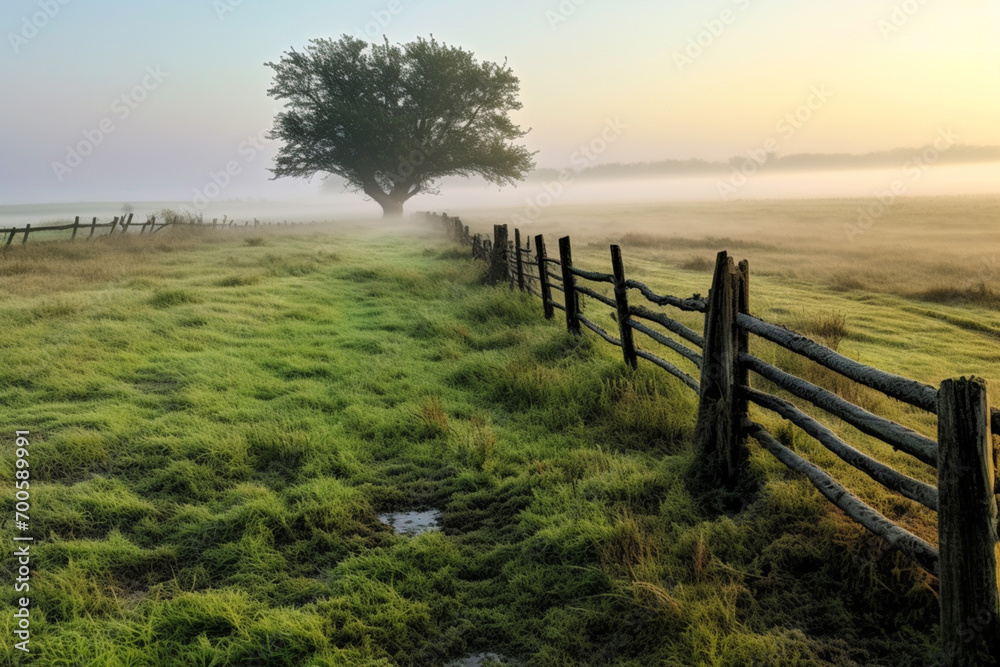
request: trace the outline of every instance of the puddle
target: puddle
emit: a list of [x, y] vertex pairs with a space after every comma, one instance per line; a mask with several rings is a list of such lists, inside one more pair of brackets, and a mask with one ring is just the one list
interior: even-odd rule
[[484, 667], [505, 665], [502, 656], [492, 653], [482, 653], [474, 655], [448, 663], [447, 667]]
[[[394, 528], [397, 533], [409, 536], [415, 536], [431, 530], [440, 530], [441, 512], [435, 509], [431, 510], [387, 513], [379, 516], [380, 521]], [[490, 663], [468, 663], [469, 665], [488, 664]]]

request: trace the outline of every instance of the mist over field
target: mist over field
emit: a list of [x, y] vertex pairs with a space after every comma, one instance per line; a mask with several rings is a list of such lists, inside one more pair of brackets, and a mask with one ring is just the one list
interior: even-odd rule
[[[418, 195], [409, 202], [412, 211], [474, 212], [479, 209], [508, 208], [512, 221], [543, 221], [553, 208], [569, 205], [615, 205], [698, 202], [721, 203], [743, 200], [820, 199], [900, 200], [909, 197], [970, 196], [1000, 193], [1000, 163], [988, 163], [944, 164], [917, 171], [908, 170], [903, 163], [897, 168], [758, 172], [742, 180], [728, 172], [689, 175], [611, 176], [572, 175], [570, 179], [545, 178], [545, 174], [511, 188], [499, 189], [454, 178], [444, 182], [441, 195]], [[215, 201], [196, 206], [192, 201], [126, 201], [116, 202], [86, 201], [55, 204], [0, 205], [0, 227], [52, 221], [71, 221], [75, 215], [105, 219], [121, 214], [125, 204], [138, 213], [154, 215], [166, 207], [201, 214], [206, 218], [273, 221], [319, 222], [377, 217], [372, 202], [333, 183], [308, 197], [289, 200], [248, 197]], [[903, 183], [904, 193], [892, 194], [892, 182]], [[617, 216], [616, 224], [628, 227], [629, 221]], [[712, 229], [702, 228], [696, 231], [712, 235]]]

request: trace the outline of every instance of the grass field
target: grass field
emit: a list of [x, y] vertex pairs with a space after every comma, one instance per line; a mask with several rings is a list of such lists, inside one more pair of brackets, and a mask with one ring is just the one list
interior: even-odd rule
[[[525, 665], [924, 665], [936, 641], [937, 602], [930, 578], [838, 514], [805, 482], [755, 450], [752, 464], [765, 483], [755, 501], [740, 514], [719, 516], [702, 510], [684, 490], [695, 404], [686, 387], [648, 366], [628, 373], [614, 350], [590, 336], [572, 340], [558, 321], [546, 322], [536, 299], [481, 285], [481, 269], [431, 231], [372, 233], [340, 228], [294, 234], [179, 233], [11, 248], [0, 255], [0, 308], [5, 362], [0, 369], [3, 432], [31, 429], [33, 568], [31, 586], [34, 665], [438, 665], [487, 651]], [[969, 372], [1000, 379], [997, 312], [980, 304], [924, 302], [900, 288], [860, 283], [832, 292], [824, 274], [795, 275], [798, 251], [761, 250], [740, 235], [733, 254], [751, 255], [756, 313], [816, 334], [832, 335], [844, 354], [928, 382]], [[710, 258], [718, 244], [694, 232], [687, 248], [636, 237], [625, 247], [628, 272], [676, 295], [707, 291], [708, 272], [692, 258]], [[888, 515], [933, 538], [929, 517], [844, 470], [842, 475]], [[406, 538], [379, 521], [383, 511], [441, 509], [442, 530]], [[587, 268], [606, 268], [605, 230], [586, 227], [573, 255]], [[930, 433], [934, 424], [884, 399], [879, 410]], [[4, 634], [11, 637], [14, 589], [4, 585]], [[0, 482], [9, 490], [14, 476], [10, 446], [0, 460]], [[880, 457], [920, 477], [929, 471], [881, 449]], [[778, 428], [783, 440], [827, 463], [802, 437]], [[777, 259], [767, 271], [753, 269], [757, 250]], [[853, 387], [840, 387], [862, 403], [880, 400]], [[18, 664], [8, 640], [2, 660]]]

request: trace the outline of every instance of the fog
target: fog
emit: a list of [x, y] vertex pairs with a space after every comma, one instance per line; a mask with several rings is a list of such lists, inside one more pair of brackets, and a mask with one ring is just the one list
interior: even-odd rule
[[[573, 178], [562, 184], [557, 181], [529, 182], [501, 189], [459, 180], [442, 183], [440, 195], [419, 195], [407, 202], [406, 212], [429, 211], [469, 214], [477, 209], [509, 209], [511, 215], [530, 220], [544, 218], [546, 209], [563, 205], [614, 204], [696, 201], [725, 201], [777, 199], [888, 198], [895, 183], [898, 197], [991, 194], [1000, 193], [1000, 162], [930, 166], [924, 171], [893, 169], [780, 171], [756, 173], [742, 181], [726, 173], [639, 178]], [[201, 213], [206, 221], [227, 217], [242, 222], [311, 222], [381, 218], [380, 206], [358, 193], [325, 191], [317, 184], [315, 196], [294, 200], [267, 200], [264, 188], [260, 198], [216, 201], [196, 210], [189, 202], [101, 202], [0, 206], [0, 227], [71, 220], [78, 215], [86, 222], [95, 216], [104, 221], [123, 213], [127, 204], [140, 222], [166, 208]]]

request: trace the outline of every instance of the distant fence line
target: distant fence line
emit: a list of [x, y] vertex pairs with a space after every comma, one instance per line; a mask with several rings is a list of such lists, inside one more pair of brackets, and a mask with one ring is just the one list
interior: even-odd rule
[[[27, 223], [24, 227], [0, 228], [0, 239], [7, 237], [4, 246], [10, 246], [18, 234], [22, 235], [21, 244], [26, 244], [30, 234], [36, 233], [73, 230], [69, 240], [76, 240], [82, 230], [87, 240], [94, 237], [96, 230], [109, 229], [108, 233], [98, 236], [111, 236], [117, 232], [121, 235], [128, 233], [131, 226], [139, 228], [138, 234], [148, 233], [155, 233], [169, 226], [190, 226], [209, 229], [246, 229], [251, 225], [249, 220], [240, 225], [226, 217], [221, 222], [216, 218], [209, 223], [200, 220], [157, 222], [155, 215], [147, 216], [146, 222], [133, 224], [133, 214], [114, 217], [112, 221], [107, 223], [98, 223], [98, 217], [93, 217], [90, 223], [81, 222], [80, 216], [76, 216], [74, 223], [59, 225], [33, 226]], [[302, 225], [315, 223], [264, 222], [254, 219], [252, 227]]]
[[[559, 260], [548, 257], [543, 234], [524, 241], [518, 228], [510, 240], [507, 225], [495, 225], [493, 239], [469, 232], [459, 219], [442, 214], [423, 214], [443, 226], [454, 241], [472, 247], [473, 258], [488, 261], [488, 281], [531, 293], [541, 299], [545, 318], [551, 319], [556, 309], [564, 312], [568, 331], [579, 336], [582, 325], [622, 351], [625, 363], [635, 369], [639, 357], [670, 373], [699, 395], [695, 443], [697, 472], [717, 488], [734, 492], [747, 473], [746, 437], [751, 437], [785, 466], [804, 475], [820, 493], [850, 517], [939, 579], [942, 649], [938, 664], [949, 667], [996, 664], [1000, 657], [1000, 594], [998, 590], [997, 485], [992, 433], [1000, 434], [1000, 411], [988, 407], [986, 382], [976, 377], [945, 380], [938, 388], [861, 364], [798, 333], [754, 317], [750, 312], [749, 267], [745, 260], [736, 264], [725, 251], [718, 253], [708, 298], [659, 295], [642, 283], [625, 278], [620, 246], [610, 245], [612, 273], [586, 271], [573, 264], [570, 236], [559, 238]], [[750, 402], [782, 416], [846, 462], [881, 485], [938, 513], [938, 549], [890, 520], [841, 485], [830, 474], [785, 446], [747, 413]], [[852, 403], [834, 393], [784, 371], [748, 353], [751, 333], [886, 395], [938, 416], [938, 436], [936, 441]], [[789, 401], [752, 387], [750, 372], [937, 470], [936, 487], [905, 475], [859, 451]], [[668, 361], [635, 345], [634, 331], [694, 363], [701, 371], [698, 380]], [[706, 315], [702, 335], [661, 312], [628, 301], [635, 291], [648, 303]], [[618, 338], [581, 314], [581, 294], [614, 309]], [[613, 299], [580, 284], [580, 280], [612, 285]], [[650, 327], [657, 324], [690, 346]], [[560, 301], [553, 300], [553, 290], [564, 294]]]

